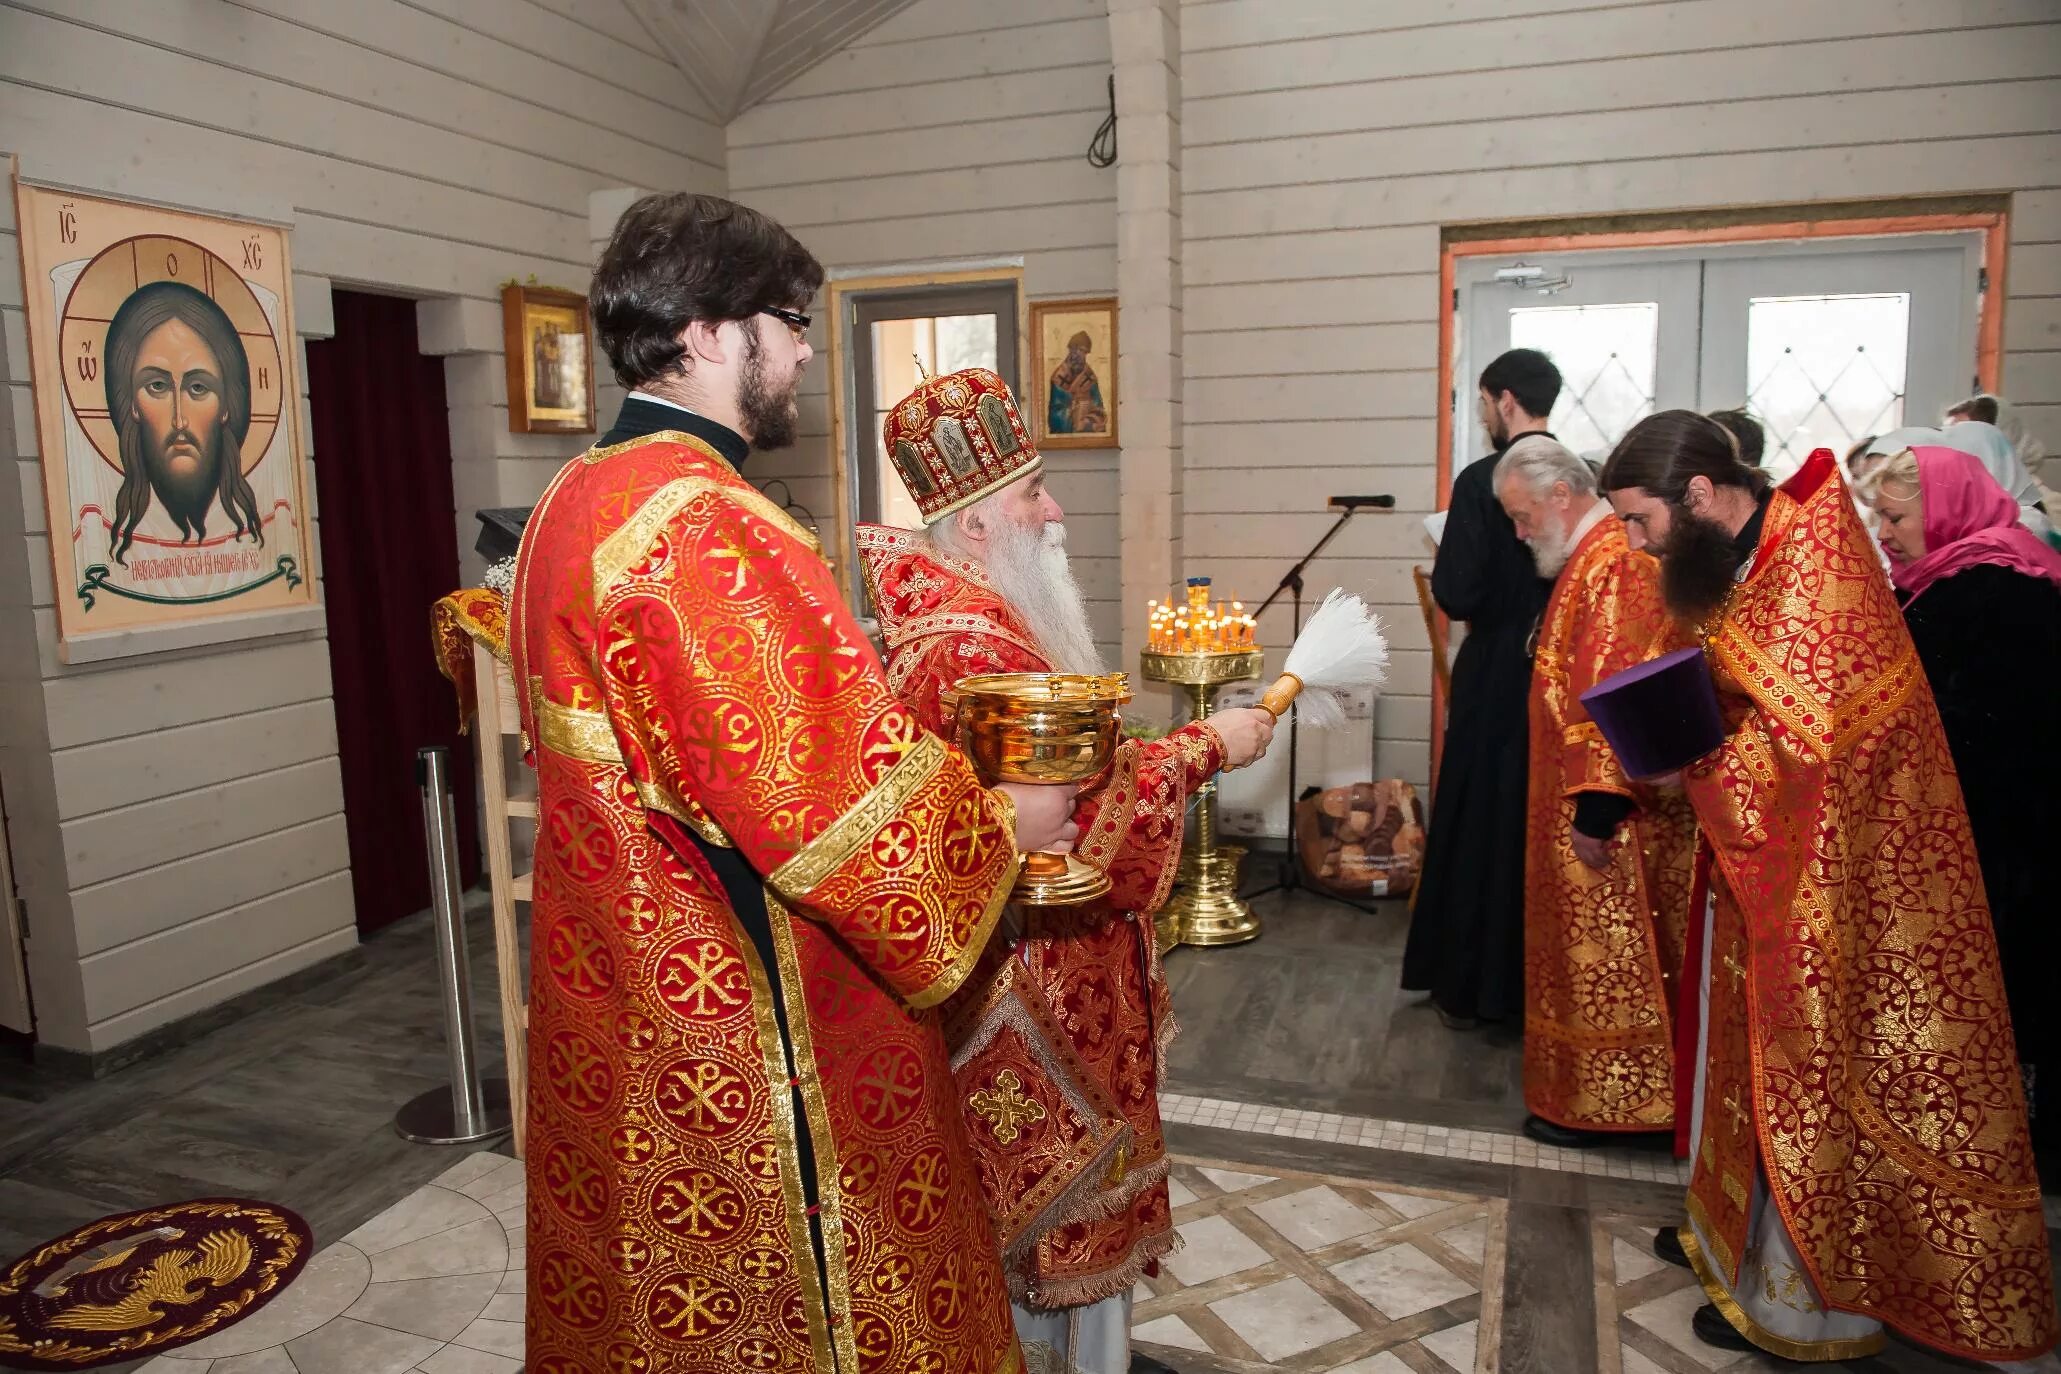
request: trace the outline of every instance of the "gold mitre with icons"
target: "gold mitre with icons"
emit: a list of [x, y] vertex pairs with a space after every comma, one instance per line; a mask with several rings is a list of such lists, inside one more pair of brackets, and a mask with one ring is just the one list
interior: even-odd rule
[[1042, 460], [1008, 385], [991, 370], [971, 368], [927, 379], [890, 411], [883, 425], [883, 443], [927, 526], [1041, 467]]

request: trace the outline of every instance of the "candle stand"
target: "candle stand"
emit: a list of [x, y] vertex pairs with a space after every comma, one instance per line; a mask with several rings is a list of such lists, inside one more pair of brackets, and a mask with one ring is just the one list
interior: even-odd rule
[[[1185, 840], [1173, 894], [1154, 918], [1155, 939], [1162, 952], [1177, 944], [1213, 946], [1241, 943], [1260, 934], [1260, 921], [1237, 895], [1242, 846], [1219, 844], [1216, 829], [1218, 783], [1214, 778], [1198, 791], [1192, 831]], [[1218, 692], [1226, 683], [1259, 678], [1264, 654], [1258, 646], [1198, 652], [1143, 652], [1139, 671], [1145, 680], [1178, 685], [1187, 693], [1193, 720], [1204, 720], [1212, 713]]]

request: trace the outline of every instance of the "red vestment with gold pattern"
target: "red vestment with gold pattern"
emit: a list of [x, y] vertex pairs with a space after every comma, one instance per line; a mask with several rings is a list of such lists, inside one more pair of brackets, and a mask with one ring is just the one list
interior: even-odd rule
[[[1031, 1307], [1075, 1307], [1121, 1293], [1174, 1244], [1157, 1096], [1174, 1022], [1148, 914], [1164, 902], [1178, 865], [1187, 797], [1222, 767], [1222, 741], [1207, 724], [1190, 724], [1155, 742], [1122, 742], [1107, 773], [1081, 791], [1075, 852], [1113, 880], [1108, 896], [1073, 908], [1012, 909], [1015, 939], [997, 940], [946, 1012], [963, 1112], [1001, 1242], [1012, 1294]], [[857, 531], [861, 564], [887, 641], [889, 685], [934, 732], [949, 734], [939, 694], [968, 675], [1051, 670], [1034, 635], [973, 564], [941, 556], [920, 534], [864, 525]]]
[[[1959, 784], [1935, 703], [1883, 568], [1829, 451], [1820, 450], [1770, 499], [1753, 565], [1704, 636], [1728, 730], [1725, 744], [1685, 774], [1710, 862], [1707, 1040], [1701, 1118], [1683, 1235], [1710, 1297], [1740, 1326], [1734, 1299], [1758, 1170], [1814, 1288], [1830, 1309], [1866, 1315], [1940, 1351], [1987, 1361], [2028, 1358], [2055, 1343], [2054, 1288], [2020, 1075], [1982, 880]], [[1866, 1351], [1788, 1350], [1800, 1358], [1841, 1357]], [[1772, 1349], [1754, 1323], [1740, 1328]]]
[[699, 439], [670, 431], [591, 452], [562, 470], [528, 522], [516, 574], [510, 649], [540, 787], [529, 1036], [528, 1369], [534, 1374], [807, 1369], [885, 1374], [1007, 1374], [1021, 1367], [1006, 1293], [935, 1010], [972, 973], [1018, 869], [1009, 799], [980, 786], [964, 756], [935, 738], [894, 698], [811, 538]]
[[[1590, 1131], [1663, 1131], [1675, 1126], [1676, 1084], [1672, 1007], [1690, 901], [1695, 835], [1693, 812], [1681, 794], [1640, 787], [1627, 777], [1579, 697], [1603, 678], [1650, 658], [1669, 630], [1655, 559], [1630, 549], [1620, 521], [1607, 516], [1582, 535], [1555, 583], [1537, 637], [1531, 686], [1525, 920], [1526, 999], [1523, 1082], [1527, 1110], [1558, 1125]], [[1637, 802], [1609, 847], [1607, 867], [1593, 870], [1575, 854], [1570, 839], [1578, 793], [1605, 792]]]

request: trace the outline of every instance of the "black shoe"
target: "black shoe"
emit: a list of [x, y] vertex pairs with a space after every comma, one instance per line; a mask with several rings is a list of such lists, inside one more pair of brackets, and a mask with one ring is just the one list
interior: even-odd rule
[[1458, 1031], [1465, 1031], [1479, 1028], [1483, 1024], [1479, 1017], [1457, 1015], [1433, 1004], [1439, 1018], [1446, 1028]]
[[1703, 1342], [1713, 1347], [1732, 1351], [1764, 1353], [1736, 1329], [1713, 1304], [1705, 1303], [1694, 1312], [1691, 1323], [1693, 1333]]
[[1612, 1143], [1612, 1133], [1588, 1131], [1564, 1126], [1535, 1115], [1527, 1115], [1522, 1127], [1523, 1135], [1541, 1143], [1565, 1149], [1583, 1149]]
[[1692, 1267], [1680, 1240], [1677, 1227], [1661, 1227], [1656, 1231], [1652, 1244], [1653, 1253], [1660, 1259], [1670, 1264], [1684, 1268]]
[[1760, 1348], [1735, 1328], [1713, 1304], [1705, 1304], [1697, 1309], [1692, 1317], [1691, 1325], [1693, 1333], [1703, 1342], [1713, 1347], [1730, 1351], [1755, 1353], [1763, 1360], [1776, 1366], [1790, 1366], [1805, 1363], [1770, 1353]]

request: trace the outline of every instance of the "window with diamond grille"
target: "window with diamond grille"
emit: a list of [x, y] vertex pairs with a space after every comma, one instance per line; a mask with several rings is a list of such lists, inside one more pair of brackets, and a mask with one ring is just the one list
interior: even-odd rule
[[1660, 306], [1657, 302], [1625, 302], [1599, 305], [1520, 307], [1509, 310], [1510, 347], [1536, 349], [1549, 355], [1561, 372], [1564, 384], [1548, 425], [1558, 439], [1578, 455], [1601, 461], [1630, 427], [1654, 410]]
[[1823, 446], [1843, 455], [1857, 441], [1900, 427], [1904, 422], [1911, 296], [1904, 292], [1842, 295], [1756, 297], [1750, 301], [1747, 318], [1748, 406], [1766, 426], [1768, 459], [1781, 455], [1785, 467], [1798, 463], [1814, 449]]

